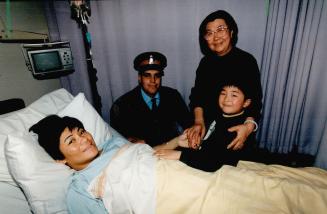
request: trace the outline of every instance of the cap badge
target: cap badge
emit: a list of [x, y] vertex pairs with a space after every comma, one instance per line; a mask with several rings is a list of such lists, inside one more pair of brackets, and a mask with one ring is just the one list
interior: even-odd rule
[[149, 62], [149, 64], [154, 64], [154, 60], [152, 55], [150, 55]]

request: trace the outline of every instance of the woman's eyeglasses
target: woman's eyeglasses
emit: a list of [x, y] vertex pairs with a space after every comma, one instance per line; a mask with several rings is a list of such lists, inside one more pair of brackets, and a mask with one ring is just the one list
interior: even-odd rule
[[205, 32], [204, 37], [206, 40], [210, 40], [210, 39], [214, 38], [215, 34], [220, 37], [222, 37], [226, 35], [228, 30], [228, 27], [226, 26], [221, 25], [217, 27], [216, 31], [208, 30]]

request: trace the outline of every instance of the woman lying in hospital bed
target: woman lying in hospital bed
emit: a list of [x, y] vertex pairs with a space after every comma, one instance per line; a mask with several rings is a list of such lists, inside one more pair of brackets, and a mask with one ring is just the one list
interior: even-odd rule
[[[84, 127], [80, 121], [71, 117], [61, 117], [54, 115], [50, 115], [32, 126], [30, 130], [37, 134], [40, 145], [55, 159], [67, 165], [76, 170], [72, 177], [67, 196], [67, 204], [70, 213], [138, 213], [142, 214], [151, 213], [285, 213], [324, 213], [327, 209], [327, 175], [325, 171], [312, 168], [295, 169], [276, 165], [269, 166], [248, 162], [240, 162], [238, 167], [224, 166], [219, 170], [213, 173], [206, 172], [194, 169], [178, 161], [172, 160], [162, 160], [153, 155], [153, 149], [145, 144], [132, 144], [122, 138], [115, 136], [105, 142], [96, 146], [92, 136]], [[183, 139], [178, 139], [177, 143], [184, 145]]]

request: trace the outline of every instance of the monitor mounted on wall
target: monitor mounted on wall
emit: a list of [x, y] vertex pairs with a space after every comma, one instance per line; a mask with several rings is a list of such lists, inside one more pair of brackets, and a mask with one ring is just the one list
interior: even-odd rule
[[44, 79], [57, 78], [71, 73], [74, 71], [72, 54], [69, 42], [53, 42], [51, 43], [29, 44], [23, 44], [22, 49], [26, 64], [28, 68], [32, 73], [35, 78], [40, 79]]

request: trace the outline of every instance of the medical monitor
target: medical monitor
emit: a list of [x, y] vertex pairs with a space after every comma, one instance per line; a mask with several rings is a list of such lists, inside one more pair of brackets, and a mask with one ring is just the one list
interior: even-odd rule
[[56, 42], [52, 43], [32, 44], [23, 44], [22, 47], [23, 53], [25, 58], [26, 64], [28, 68], [36, 78], [44, 79], [63, 76], [73, 72], [74, 70], [72, 53], [70, 47], [69, 42]]

